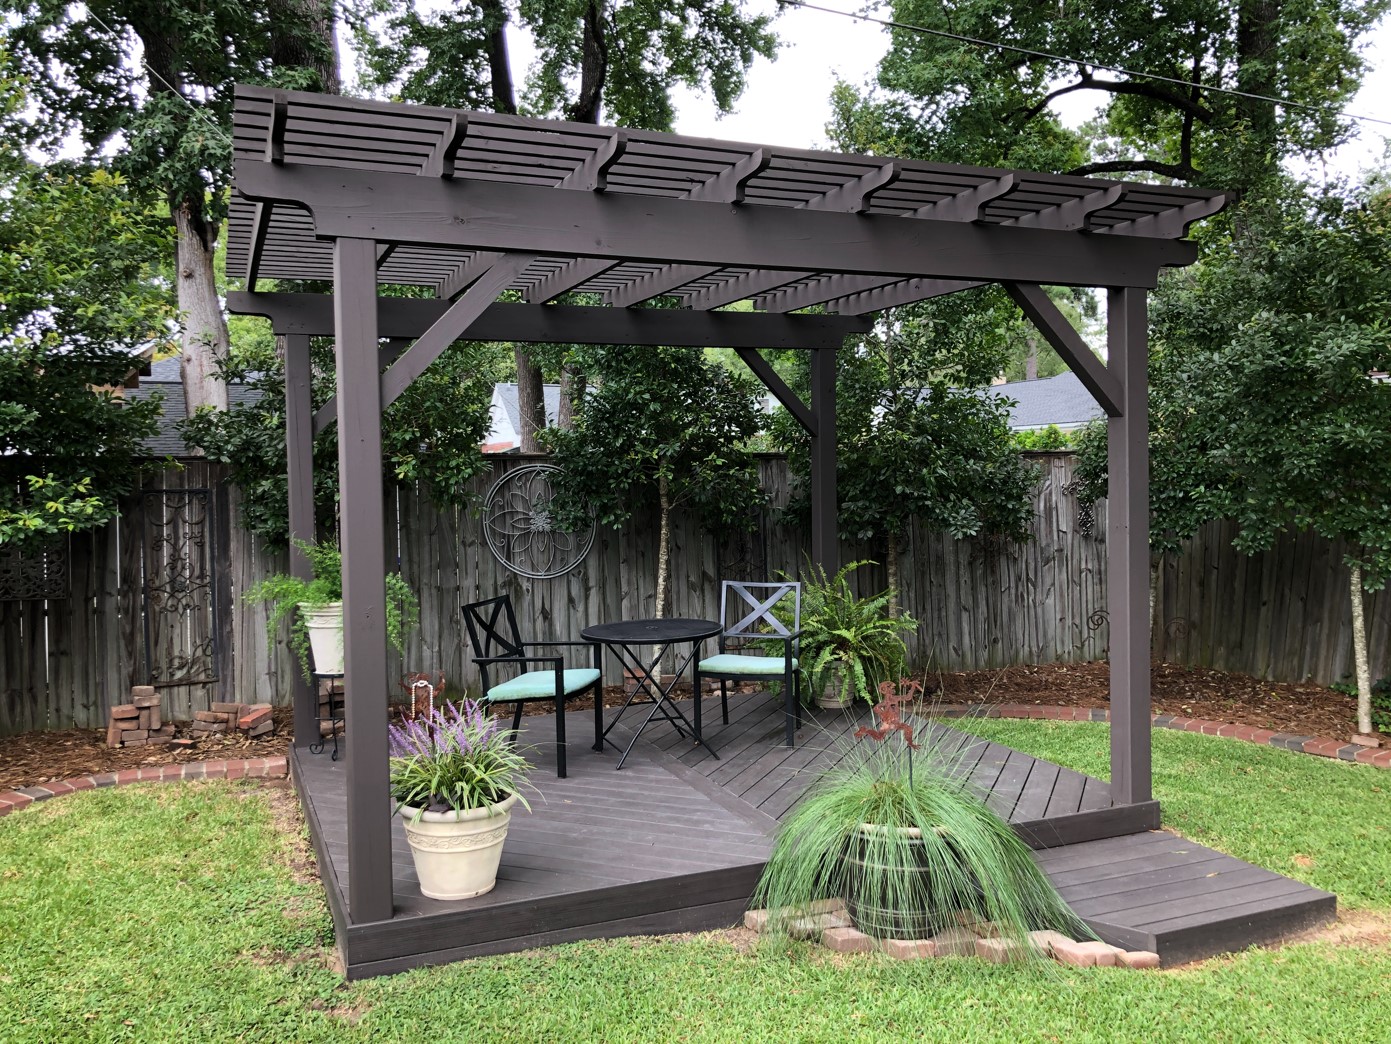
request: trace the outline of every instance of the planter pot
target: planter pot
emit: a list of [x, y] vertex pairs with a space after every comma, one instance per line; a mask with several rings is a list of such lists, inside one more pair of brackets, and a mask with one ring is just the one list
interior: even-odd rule
[[828, 673], [825, 688], [816, 698], [816, 705], [823, 710], [842, 710], [851, 706], [854, 701], [853, 695], [847, 696], [843, 694], [842, 678], [839, 669], [831, 668]]
[[510, 810], [519, 798], [515, 794], [496, 805], [460, 813], [424, 811], [405, 806], [400, 809], [422, 892], [427, 897], [445, 900], [465, 899], [488, 893], [495, 885], [504, 841], [510, 821]]
[[[946, 902], [935, 896], [931, 873], [922, 848], [922, 832], [916, 828], [891, 828], [910, 842], [906, 847], [894, 849], [888, 857], [892, 866], [880, 861], [886, 853], [874, 851], [869, 844], [871, 838], [889, 828], [862, 823], [846, 852], [846, 900], [847, 912], [856, 928], [872, 937], [882, 939], [925, 939], [956, 925], [955, 907], [961, 903]], [[896, 883], [890, 900], [882, 887], [876, 891], [867, 883], [876, 878], [882, 880], [892, 878]]]
[[310, 607], [301, 603], [299, 609], [308, 633], [314, 671], [321, 674], [343, 674], [344, 647], [343, 602], [333, 602], [319, 607]]

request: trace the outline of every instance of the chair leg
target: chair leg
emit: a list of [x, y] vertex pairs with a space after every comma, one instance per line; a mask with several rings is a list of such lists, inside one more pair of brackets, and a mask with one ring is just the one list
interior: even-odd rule
[[603, 738], [603, 694], [602, 679], [594, 683], [595, 719], [595, 741], [592, 749], [598, 752], [602, 752], [604, 747]]
[[697, 670], [693, 675], [693, 689], [692, 687], [694, 734], [697, 739], [701, 739], [702, 709], [701, 676]]
[[729, 722], [727, 683], [727, 679], [721, 678], [720, 683], [723, 722], [727, 726]]
[[567, 774], [566, 767], [566, 747], [564, 709], [564, 696], [556, 698], [556, 716], [557, 772], [558, 778], [565, 778]]
[[792, 673], [789, 669], [784, 672], [785, 726], [786, 745], [790, 748], [795, 745], [795, 732], [797, 719], [796, 696]]
[[512, 725], [513, 737], [514, 744], [517, 740], [524, 706], [523, 702], [520, 701], [515, 704], [515, 708]]

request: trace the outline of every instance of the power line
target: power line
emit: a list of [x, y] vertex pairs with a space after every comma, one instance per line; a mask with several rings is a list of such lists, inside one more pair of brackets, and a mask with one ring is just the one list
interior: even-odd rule
[[[978, 46], [1097, 69], [1131, 77], [1141, 78], [1243, 98], [1268, 102], [1278, 105], [1322, 114], [1328, 111], [1320, 107], [1251, 92], [1198, 83], [1154, 73], [1140, 72], [1121, 67], [1086, 61], [1049, 52], [981, 39], [947, 31], [825, 7], [799, 0], [776, 0], [780, 5], [797, 7], [879, 25], [952, 40]], [[1354, 120], [1391, 126], [1391, 120], [1383, 119], [1335, 110], [1334, 115]]]

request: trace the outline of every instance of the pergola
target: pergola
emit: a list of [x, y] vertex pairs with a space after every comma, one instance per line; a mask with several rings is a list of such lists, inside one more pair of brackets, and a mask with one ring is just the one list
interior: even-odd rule
[[[1206, 190], [781, 148], [500, 115], [240, 87], [235, 104], [235, 190], [229, 219], [228, 274], [245, 279], [248, 291], [228, 295], [232, 312], [267, 316], [285, 340], [290, 529], [296, 539], [313, 539], [311, 434], [335, 420], [339, 428], [340, 527], [344, 566], [349, 905], [356, 924], [393, 916], [387, 749], [384, 492], [381, 465], [381, 411], [457, 339], [733, 347], [810, 435], [812, 448], [812, 559], [832, 568], [836, 554], [835, 350], [869, 328], [878, 310], [1000, 282], [1109, 415], [1108, 534], [1112, 801], [1123, 806], [1150, 803], [1151, 795], [1148, 578], [1147, 295], [1161, 268], [1194, 262], [1196, 247], [1181, 241], [1190, 223], [1220, 211], [1226, 196]], [[1097, 357], [1041, 289], [1042, 284], [1107, 288], [1108, 362]], [[310, 405], [309, 337], [335, 337], [337, 397], [315, 414]], [[812, 391], [808, 404], [782, 383], [758, 351], [773, 347], [811, 350]], [[295, 743], [305, 745], [317, 734], [313, 696], [301, 682], [295, 695]], [[258, 279], [332, 281], [333, 294], [256, 293]], [[424, 287], [432, 299], [379, 298], [381, 283]], [[605, 307], [579, 307], [547, 303], [571, 291], [600, 295]], [[641, 308], [657, 297], [679, 299], [681, 308]], [[752, 298], [754, 312], [717, 311]], [[308, 562], [296, 551], [291, 569], [308, 576]], [[498, 303], [503, 291], [517, 292], [525, 303]]]

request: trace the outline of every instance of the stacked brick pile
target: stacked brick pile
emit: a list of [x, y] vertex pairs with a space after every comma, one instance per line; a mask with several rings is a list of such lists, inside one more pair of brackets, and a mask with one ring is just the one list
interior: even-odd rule
[[[320, 737], [331, 737], [336, 730], [340, 735], [344, 732], [343, 711], [342, 706], [344, 695], [342, 680], [325, 678], [319, 681], [317, 714], [319, 721]], [[336, 710], [337, 722], [331, 721], [331, 710]]]
[[273, 732], [271, 704], [248, 704], [223, 702], [212, 702], [208, 711], [197, 711], [191, 728], [198, 737], [226, 734], [240, 730], [253, 739]]
[[109, 747], [135, 747], [165, 745], [171, 742], [174, 736], [174, 727], [172, 723], [164, 723], [161, 716], [161, 700], [153, 686], [136, 686], [131, 689], [131, 702], [110, 708], [108, 722], [107, 742]]
[[[877, 940], [853, 927], [842, 900], [836, 899], [810, 904], [799, 917], [789, 920], [785, 927], [790, 936], [815, 941], [840, 954], [880, 951], [893, 958], [906, 959], [958, 956], [974, 956], [996, 963], [1008, 963], [1033, 957], [1019, 941], [1002, 937], [997, 927], [965, 911], [957, 913], [958, 924], [924, 940]], [[1128, 951], [1097, 940], [1077, 941], [1055, 931], [1030, 932], [1031, 947], [1039, 956], [1048, 956], [1059, 963], [1076, 967], [1113, 966], [1136, 968], [1157, 968], [1160, 963], [1159, 955], [1146, 951]], [[745, 913], [745, 926], [761, 933], [767, 928], [768, 914], [766, 910], [752, 910]]]

